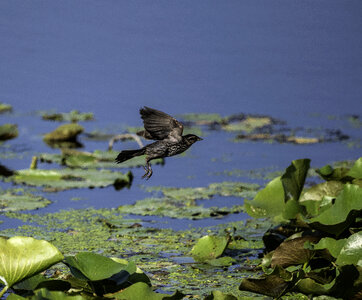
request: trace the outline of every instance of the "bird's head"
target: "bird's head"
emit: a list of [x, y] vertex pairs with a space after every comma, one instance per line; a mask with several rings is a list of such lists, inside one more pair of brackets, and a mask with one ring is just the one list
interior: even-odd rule
[[185, 140], [189, 143], [192, 144], [198, 141], [204, 140], [203, 139], [193, 134], [188, 134], [184, 136]]

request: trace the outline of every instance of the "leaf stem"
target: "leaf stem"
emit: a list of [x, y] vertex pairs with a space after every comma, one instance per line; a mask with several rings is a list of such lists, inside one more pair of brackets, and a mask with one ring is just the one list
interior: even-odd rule
[[6, 285], [0, 292], [0, 299], [8, 289], [9, 287]]

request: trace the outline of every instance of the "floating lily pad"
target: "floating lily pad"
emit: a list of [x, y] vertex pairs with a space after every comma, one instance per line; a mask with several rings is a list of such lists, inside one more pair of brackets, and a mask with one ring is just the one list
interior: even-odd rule
[[196, 124], [199, 125], [209, 125], [215, 123], [220, 123], [224, 122], [225, 118], [221, 117], [219, 114], [215, 113], [209, 113], [211, 114], [203, 113], [198, 114], [196, 113], [190, 113], [188, 114], [183, 114], [179, 117], [183, 120], [187, 122], [191, 122]]
[[226, 248], [229, 241], [229, 237], [223, 236], [208, 236], [210, 235], [200, 238], [192, 249], [191, 252], [192, 257], [197, 261], [202, 262], [206, 262], [206, 261], [215, 259], [222, 255]]
[[341, 250], [346, 243], [346, 239], [342, 239], [338, 240], [328, 237], [324, 237], [326, 238], [323, 238], [317, 243], [309, 247], [312, 249], [317, 250], [327, 249], [331, 255], [335, 258], [337, 258], [339, 255], [341, 251]]
[[8, 104], [0, 102], [0, 113], [3, 113], [12, 111], [12, 106]]
[[275, 218], [280, 220], [285, 205], [284, 198], [284, 191], [281, 179], [281, 177], [277, 177], [268, 183], [265, 188], [258, 192], [254, 199], [252, 201], [244, 200], [244, 206], [246, 211], [250, 216], [258, 218], [270, 217]]
[[362, 157], [358, 159], [353, 166], [346, 175], [352, 177], [356, 179], [362, 179]]
[[251, 198], [255, 195], [256, 191], [260, 186], [256, 184], [245, 183], [241, 182], [229, 182], [225, 182], [213, 183], [206, 187], [185, 188], [167, 187], [151, 187], [147, 188], [147, 191], [161, 191], [165, 197], [169, 197], [178, 200], [185, 200], [208, 199], [215, 195], [228, 196], [235, 196], [240, 197]]
[[246, 118], [238, 122], [233, 122], [222, 126], [223, 129], [227, 131], [238, 131], [251, 132], [259, 128], [270, 125], [274, 122], [273, 121], [270, 117], [263, 117], [247, 116]]
[[68, 113], [54, 113], [40, 112], [41, 115], [43, 120], [59, 121], [62, 122], [62, 121], [73, 122], [85, 121], [94, 120], [94, 114], [90, 112], [85, 113], [81, 113], [77, 110], [73, 110]]
[[[39, 158], [41, 162], [56, 163], [61, 165], [65, 165], [69, 167], [82, 168], [125, 168], [140, 167], [145, 165], [145, 156], [140, 156], [119, 164], [116, 163], [115, 160], [119, 152], [111, 150], [109, 151], [96, 150], [93, 152], [85, 152], [67, 149], [63, 149], [62, 154], [40, 154]], [[151, 164], [164, 164], [164, 159], [156, 159], [151, 161]]]
[[[359, 200], [362, 199], [362, 188], [356, 185], [346, 184], [342, 192], [338, 196], [335, 200], [334, 205], [324, 211], [319, 215], [309, 220], [310, 223], [317, 222], [323, 225], [333, 225], [342, 224], [339, 228], [331, 227], [332, 232], [338, 234], [342, 232], [354, 219], [348, 220], [348, 223], [345, 223], [349, 214], [354, 210], [358, 211], [362, 209], [362, 202]], [[323, 229], [328, 230], [328, 227]]]
[[63, 255], [53, 245], [48, 242], [43, 240], [39, 240], [29, 237], [24, 237], [17, 236], [8, 239], [0, 236], [0, 259], [2, 262], [0, 265], [0, 279], [5, 285], [9, 287], [22, 280], [44, 270], [63, 259]]
[[75, 188], [86, 188], [105, 187], [113, 184], [116, 189], [118, 189], [131, 185], [133, 177], [131, 172], [124, 174], [120, 172], [114, 172], [106, 170], [59, 169], [46, 170], [34, 169], [26, 169], [22, 170], [18, 170], [15, 175], [6, 178], [6, 181], [11, 181], [16, 183], [29, 185], [32, 186], [41, 186], [53, 189], [54, 190], [63, 190]]
[[0, 212], [12, 211], [27, 210], [31, 210], [45, 207], [52, 202], [40, 196], [36, 196], [28, 192], [19, 192], [15, 190], [7, 190], [0, 195]]
[[0, 126], [0, 141], [2, 141], [12, 139], [17, 137], [18, 135], [18, 130], [17, 125], [13, 124], [5, 124]]
[[184, 295], [178, 291], [176, 292], [172, 295], [162, 294], [154, 292], [152, 288], [147, 285], [148, 284], [141, 282], [139, 282], [134, 284], [122, 291], [117, 293], [106, 295], [104, 296], [109, 297], [114, 299], [129, 300], [146, 300], [144, 299], [153, 300], [178, 300], [183, 299]]
[[362, 232], [358, 232], [350, 236], [340, 251], [336, 261], [337, 266], [338, 265], [347, 265], [352, 264], [356, 266], [362, 267]]
[[73, 274], [80, 278], [92, 281], [96, 281], [109, 278], [118, 273], [122, 272], [123, 275], [121, 283], [125, 282], [128, 278], [130, 274], [134, 273], [136, 271], [136, 267], [134, 263], [122, 264], [115, 261], [109, 258], [95, 253], [89, 252], [81, 252], [74, 256], [70, 256], [66, 257], [64, 261], [71, 269]]
[[83, 127], [81, 125], [74, 123], [70, 124], [65, 124], [61, 125], [55, 129], [55, 130], [49, 133], [44, 136], [44, 141], [50, 142], [63, 141], [75, 141], [78, 135], [84, 131]]
[[135, 203], [131, 205], [124, 205], [117, 208], [118, 212], [124, 214], [131, 214], [147, 216], [163, 216], [181, 219], [194, 219], [192, 220], [214, 217], [222, 217], [231, 213], [239, 213], [242, 209], [241, 205], [237, 206], [237, 205], [230, 207], [203, 207], [189, 200], [185, 200], [184, 202], [170, 198], [162, 197], [164, 198], [146, 198], [142, 200], [139, 200]]
[[343, 190], [344, 184], [338, 181], [327, 181], [329, 182], [324, 182], [313, 186], [304, 192], [303, 193], [300, 198], [299, 201], [300, 204], [306, 207], [307, 212], [308, 216], [312, 217], [318, 215], [327, 209], [332, 205], [334, 200], [339, 194]]
[[[49, 290], [45, 288], [41, 288], [41, 289], [35, 291], [33, 296], [29, 299], [34, 300], [42, 300], [46, 299], [55, 300], [84, 300], [89, 299], [80, 295], [76, 295], [72, 296], [60, 291], [49, 291]], [[18, 299], [14, 297], [13, 300], [18, 300]], [[27, 298], [23, 298], [21, 299], [25, 299]]]

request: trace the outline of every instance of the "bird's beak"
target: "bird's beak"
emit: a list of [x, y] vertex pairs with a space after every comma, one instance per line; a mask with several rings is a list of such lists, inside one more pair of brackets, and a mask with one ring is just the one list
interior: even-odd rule
[[202, 141], [203, 139], [199, 137], [198, 137], [197, 141]]

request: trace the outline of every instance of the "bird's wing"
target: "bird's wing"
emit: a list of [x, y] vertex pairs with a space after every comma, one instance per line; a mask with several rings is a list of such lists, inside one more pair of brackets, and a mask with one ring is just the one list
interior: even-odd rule
[[143, 119], [145, 131], [143, 132], [143, 136], [150, 139], [158, 140], [162, 140], [166, 139], [177, 142], [182, 139], [183, 127], [182, 123], [178, 121], [174, 118], [163, 112], [147, 107], [145, 107], [140, 109], [141, 118]]

